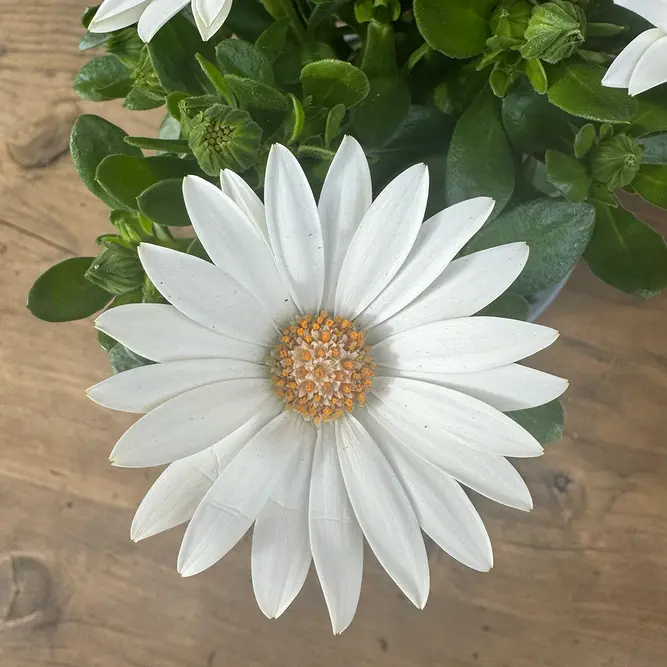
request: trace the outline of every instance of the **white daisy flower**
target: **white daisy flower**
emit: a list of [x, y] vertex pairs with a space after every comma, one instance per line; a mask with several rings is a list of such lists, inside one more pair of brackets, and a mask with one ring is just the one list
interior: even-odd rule
[[88, 28], [91, 33], [108, 33], [137, 23], [138, 36], [146, 43], [150, 41], [161, 27], [185, 7], [190, 4], [197, 27], [203, 40], [207, 41], [221, 28], [230, 12], [233, 0], [103, 0]]
[[613, 0], [616, 4], [638, 14], [656, 27], [640, 34], [618, 55], [608, 70], [602, 82], [604, 86], [614, 88], [627, 88], [630, 95], [634, 96], [667, 82], [667, 0]]
[[300, 590], [313, 560], [336, 634], [344, 631], [355, 614], [361, 586], [364, 537], [384, 568], [414, 605], [423, 609], [429, 592], [429, 570], [421, 529], [454, 558], [477, 570], [488, 571], [493, 561], [490, 541], [479, 515], [460, 484], [508, 506], [528, 510], [533, 506], [526, 484], [505, 457], [533, 457], [543, 452], [536, 440], [502, 412], [536, 407], [557, 397], [567, 388], [566, 380], [514, 363], [550, 345], [558, 336], [555, 330], [525, 322], [473, 315], [503, 293], [519, 275], [529, 254], [525, 243], [514, 243], [453, 259], [487, 219], [495, 202], [484, 197], [458, 203], [423, 222], [428, 197], [428, 169], [421, 163], [399, 174], [372, 203], [370, 171], [361, 146], [346, 136], [331, 165], [318, 204], [297, 159], [284, 146], [274, 145], [267, 164], [264, 205], [240, 176], [225, 170], [221, 189], [195, 176], [184, 179], [184, 198], [195, 232], [214, 263], [147, 243], [138, 250], [147, 274], [171, 305], [139, 304], [111, 308], [97, 319], [97, 327], [138, 354], [158, 362], [114, 376], [88, 390], [93, 401], [113, 409], [146, 414], [123, 435], [110, 456], [115, 466], [138, 467], [170, 464], [147, 493], [134, 518], [130, 535], [135, 541], [189, 521], [178, 558], [179, 573], [194, 576], [222, 558], [252, 526], [252, 581], [259, 606], [269, 618], [281, 616]]

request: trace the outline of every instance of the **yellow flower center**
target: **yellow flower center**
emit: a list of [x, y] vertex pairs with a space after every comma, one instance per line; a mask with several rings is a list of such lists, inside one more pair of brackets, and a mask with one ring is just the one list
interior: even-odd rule
[[375, 366], [365, 343], [364, 334], [355, 327], [353, 322], [339, 317], [330, 318], [324, 310], [317, 316], [309, 314], [297, 318], [283, 330], [280, 339], [271, 352], [270, 367], [276, 393], [283, 401], [287, 409], [297, 412], [307, 420], [316, 423], [333, 420], [353, 410], [355, 406], [364, 406], [366, 399], [366, 393], [371, 387]]

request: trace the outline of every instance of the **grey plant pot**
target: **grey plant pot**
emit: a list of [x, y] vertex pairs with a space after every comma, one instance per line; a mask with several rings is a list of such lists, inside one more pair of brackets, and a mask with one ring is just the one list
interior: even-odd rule
[[558, 296], [571, 277], [574, 270], [573, 268], [563, 279], [553, 286], [534, 295], [531, 299], [531, 304], [527, 320], [533, 322], [539, 319], [542, 315], [551, 305]]

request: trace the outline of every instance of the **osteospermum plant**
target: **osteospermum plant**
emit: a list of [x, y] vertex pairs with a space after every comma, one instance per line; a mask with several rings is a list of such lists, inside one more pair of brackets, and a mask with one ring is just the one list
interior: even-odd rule
[[667, 209], [667, 96], [665, 67], [667, 0], [323, 0], [149, 0], [106, 0], [84, 13], [81, 49], [95, 52], [75, 77], [74, 88], [87, 101], [122, 99], [127, 110], [163, 109], [155, 137], [133, 137], [96, 114], [81, 115], [72, 129], [71, 155], [81, 180], [109, 209], [110, 232], [98, 238], [98, 255], [66, 259], [37, 278], [27, 302], [34, 315], [55, 323], [97, 315], [98, 341], [109, 357], [114, 375], [89, 389], [90, 398], [108, 408], [144, 415], [117, 441], [110, 460], [121, 467], [167, 466], [148, 492], [132, 521], [131, 537], [137, 541], [188, 521], [176, 567], [186, 577], [216, 564], [252, 526], [252, 583], [259, 606], [269, 618], [281, 616], [298, 593], [313, 563], [336, 633], [344, 631], [355, 615], [361, 583], [364, 542], [407, 597], [420, 609], [428, 601], [429, 573], [422, 531], [455, 559], [481, 572], [493, 566], [492, 546], [468, 490], [522, 511], [532, 508], [531, 494], [508, 458], [537, 456], [562, 434], [565, 380], [524, 365], [523, 360], [555, 342], [557, 332], [535, 323], [581, 259], [608, 285], [644, 299], [667, 286], [667, 246], [659, 234], [626, 208], [629, 193]]

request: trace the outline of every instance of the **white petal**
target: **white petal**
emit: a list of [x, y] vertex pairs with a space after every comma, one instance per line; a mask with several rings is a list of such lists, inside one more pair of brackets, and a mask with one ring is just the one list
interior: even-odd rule
[[138, 541], [167, 530], [189, 520], [217, 477], [217, 460], [211, 447], [203, 451], [170, 464], [153, 484], [141, 503], [134, 517], [131, 528], [131, 540]]
[[283, 411], [251, 440], [225, 469], [201, 503], [187, 528], [178, 557], [178, 572], [184, 576], [191, 576], [205, 570], [224, 556], [246, 532], [266, 504], [281, 477], [290, 466], [296, 465], [298, 458], [304, 456], [306, 449], [314, 445], [315, 428], [294, 412]]
[[183, 181], [183, 195], [187, 211], [197, 236], [213, 262], [251, 293], [277, 321], [289, 321], [296, 311], [287, 289], [283, 285], [270, 249], [252, 222], [231, 198], [214, 185], [196, 176], [186, 176]]
[[337, 448], [341, 469], [352, 507], [370, 547], [383, 567], [407, 597], [420, 609], [424, 607], [428, 597], [430, 581], [428, 563], [423, 540], [416, 517], [404, 490], [391, 467], [369, 434], [353, 416], [349, 415], [335, 422]]
[[202, 359], [219, 358], [243, 360], [258, 363], [264, 362], [269, 354], [268, 348], [251, 343], [247, 343], [215, 332], [195, 322], [169, 304], [129, 304], [107, 310], [96, 319], [94, 326], [136, 353], [150, 360], [161, 362], [190, 359]]
[[637, 65], [642, 57], [651, 46], [665, 35], [660, 29], [651, 29], [642, 33], [627, 45], [611, 64], [602, 81], [602, 84], [607, 87], [618, 88], [628, 88]]
[[631, 96], [638, 95], [648, 90], [667, 82], [667, 37], [663, 32], [663, 37], [652, 45], [644, 54], [639, 61], [632, 75], [629, 86], [628, 91]]
[[308, 504], [313, 450], [312, 441], [303, 449], [296, 464], [290, 467], [280, 480], [267, 504], [257, 517], [253, 532], [251, 564], [253, 589], [260, 609], [269, 618], [277, 618], [286, 610], [303, 586], [311, 563], [308, 524]]
[[288, 149], [278, 144], [273, 144], [269, 155], [266, 172], [265, 187], [266, 218], [272, 247], [280, 273], [291, 292], [293, 300], [303, 313], [313, 313], [319, 310], [322, 298], [325, 270], [322, 231], [316, 204], [309, 184], [299, 163]]
[[352, 136], [345, 136], [330, 166], [322, 188], [318, 206], [324, 241], [326, 271], [323, 307], [331, 310], [334, 306], [336, 288], [342, 264], [352, 238], [372, 202], [372, 186], [370, 170], [362, 147]]
[[355, 614], [360, 596], [363, 568], [363, 534], [352, 509], [340, 468], [336, 447], [335, 431], [333, 424], [322, 424], [319, 429], [313, 464], [309, 506], [309, 520], [310, 542], [315, 566], [328, 609], [334, 634], [340, 634], [349, 626]]
[[161, 465], [190, 455], [213, 445], [227, 436], [246, 422], [258, 411], [275, 411], [278, 403], [274, 396], [269, 380], [241, 380], [225, 381], [197, 388], [169, 400], [142, 417], [126, 431], [114, 448], [110, 457], [114, 465], [122, 467], [143, 467]]
[[150, 4], [151, 0], [105, 0], [98, 9], [88, 27], [89, 31], [95, 33], [104, 33], [113, 31], [136, 23], [145, 9]]
[[550, 328], [530, 323], [502, 318], [480, 316], [431, 323], [393, 335], [372, 347], [373, 360], [379, 365], [407, 370], [443, 373], [462, 373], [479, 371], [506, 365], [529, 356], [551, 345], [558, 336], [558, 332]]
[[220, 182], [222, 191], [229, 196], [248, 217], [253, 223], [264, 239], [269, 245], [269, 239], [264, 205], [260, 199], [254, 191], [241, 176], [229, 169], [225, 169], [220, 171]]
[[397, 474], [410, 500], [421, 527], [442, 549], [467, 566], [480, 571], [487, 571], [493, 566], [493, 553], [490, 539], [478, 512], [459, 484], [451, 476], [428, 463], [403, 446], [366, 411], [360, 411], [359, 419], [371, 434]]
[[268, 379], [269, 374], [267, 366], [229, 359], [198, 359], [196, 360], [175, 361], [139, 367], [115, 375], [101, 382], [87, 390], [88, 397], [100, 405], [115, 410], [138, 413], [146, 413], [168, 400], [197, 387], [221, 381], [241, 378], [258, 379]]
[[641, 16], [649, 22], [667, 31], [667, 4], [662, 0], [614, 0], [615, 4], [625, 8]]
[[493, 210], [495, 203], [493, 199], [486, 197], [480, 197], [461, 202], [442, 211], [428, 220], [421, 226], [415, 242], [405, 262], [398, 273], [384, 290], [357, 319], [359, 326], [366, 329], [386, 320], [412, 302], [437, 279], [460, 250], [484, 224]]
[[509, 417], [482, 401], [452, 389], [416, 380], [401, 378], [374, 378], [372, 391], [385, 405], [387, 410], [399, 418], [407, 415], [411, 423], [423, 433], [442, 440], [444, 446], [455, 448], [469, 447], [485, 453], [516, 457], [528, 457], [541, 456], [543, 448], [532, 435]]
[[248, 290], [219, 268], [208, 262], [193, 256], [166, 248], [144, 243], [139, 248], [139, 257], [148, 276], [163, 296], [184, 314], [210, 329], [244, 341], [261, 344], [272, 344], [277, 330], [270, 317]]
[[427, 167], [422, 163], [405, 170], [386, 187], [372, 204], [356, 230], [344, 259], [336, 291], [336, 313], [353, 319], [374, 300], [397, 273], [407, 257], [419, 231], [426, 208], [429, 180]]
[[379, 367], [376, 375], [415, 379], [431, 383], [459, 391], [478, 399], [503, 412], [528, 409], [542, 405], [559, 397], [567, 388], [569, 384], [567, 380], [520, 364], [509, 364], [509, 365], [472, 373], [431, 373], [390, 369]]
[[[205, 3], [200, 0], [193, 0], [192, 5], [192, 10], [196, 25], [200, 33], [202, 40], [207, 41], [217, 33], [224, 23], [228, 16], [231, 9], [233, 0], [209, 0]], [[204, 17], [214, 13], [213, 19], [209, 21]], [[202, 5], [208, 4], [209, 8], [208, 12]]]
[[152, 0], [139, 19], [137, 29], [138, 35], [143, 42], [148, 43], [152, 39], [159, 29], [163, 27], [166, 23], [182, 9], [189, 4], [190, 0]]
[[463, 257], [451, 262], [437, 280], [414, 301], [401, 311], [368, 332], [368, 342], [376, 342], [395, 334], [421, 325], [443, 320], [470, 316], [478, 312], [505, 292], [521, 273], [527, 261], [529, 252], [527, 244], [519, 242], [480, 251]]
[[376, 420], [404, 446], [429, 463], [446, 472], [463, 484], [483, 495], [499, 503], [522, 510], [532, 510], [532, 499], [524, 481], [510, 463], [502, 456], [482, 453], [470, 448], [457, 448], [446, 446], [441, 438], [434, 434], [423, 434], [409, 420], [409, 414], [400, 419], [387, 410], [385, 405], [376, 397], [370, 396], [367, 408]]

